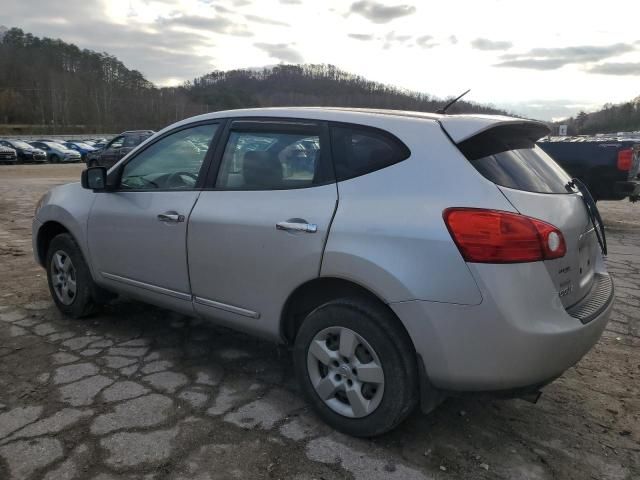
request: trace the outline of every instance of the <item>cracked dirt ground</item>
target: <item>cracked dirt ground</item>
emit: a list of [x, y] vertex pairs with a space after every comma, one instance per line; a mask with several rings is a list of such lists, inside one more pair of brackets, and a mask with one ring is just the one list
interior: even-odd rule
[[601, 341], [582, 361], [547, 388], [536, 406], [519, 400], [450, 399], [428, 417], [417, 413], [395, 431], [372, 441], [352, 439], [339, 434], [317, 421], [297, 392], [287, 351], [280, 347], [143, 304], [121, 300], [87, 321], [73, 321], [60, 315], [50, 301], [43, 271], [32, 261], [30, 228], [35, 202], [50, 186], [78, 179], [81, 166], [74, 165], [0, 167], [0, 479], [226, 479], [230, 478], [361, 479], [500, 478], [543, 479], [640, 479], [640, 204], [604, 201], [600, 207], [609, 227], [610, 253], [608, 263], [617, 284], [617, 301], [611, 322]]

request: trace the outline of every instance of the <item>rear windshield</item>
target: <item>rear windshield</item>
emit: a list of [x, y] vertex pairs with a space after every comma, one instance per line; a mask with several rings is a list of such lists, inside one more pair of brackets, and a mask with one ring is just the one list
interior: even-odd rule
[[498, 185], [519, 190], [538, 193], [563, 194], [570, 193], [565, 187], [571, 178], [554, 160], [541, 149], [535, 145], [535, 141], [540, 137], [540, 130], [527, 125], [501, 126], [482, 133], [467, 140], [458, 145], [463, 154], [468, 158], [470, 162], [484, 177]]
[[571, 179], [563, 169], [556, 164], [554, 160], [538, 147], [533, 148], [510, 150], [481, 158], [471, 162], [484, 177], [501, 186], [530, 192], [562, 194], [569, 193], [565, 186]]

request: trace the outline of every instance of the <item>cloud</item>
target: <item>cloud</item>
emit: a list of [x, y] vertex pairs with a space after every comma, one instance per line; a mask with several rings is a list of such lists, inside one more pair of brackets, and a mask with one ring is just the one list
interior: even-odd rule
[[503, 61], [495, 65], [501, 67], [524, 68], [542, 70], [551, 70], [560, 68], [566, 65], [573, 64], [591, 63], [601, 61], [607, 58], [614, 57], [634, 50], [633, 45], [622, 43], [600, 46], [576, 46], [556, 48], [535, 48], [527, 52], [519, 54], [507, 54], [500, 56]]
[[385, 39], [389, 42], [404, 43], [411, 39], [413, 37], [410, 35], [397, 35], [393, 30], [386, 35]]
[[527, 56], [554, 58], [572, 60], [570, 63], [590, 62], [602, 60], [610, 57], [617, 56], [630, 51], [634, 50], [634, 46], [624, 43], [618, 43], [606, 46], [579, 46], [559, 48], [540, 48], [532, 49]]
[[397, 18], [413, 14], [416, 10], [415, 6], [405, 5], [388, 6], [371, 0], [360, 0], [352, 4], [349, 12], [359, 14], [374, 23], [387, 23]]
[[368, 41], [373, 40], [374, 36], [370, 34], [364, 34], [350, 33], [352, 34], [348, 34], [348, 37], [358, 40], [363, 41]]
[[541, 70], [554, 70], [560, 68], [566, 64], [566, 61], [562, 59], [536, 59], [534, 58], [530, 59], [527, 58], [523, 59], [509, 60], [494, 65], [500, 67], [519, 68]]
[[477, 38], [471, 42], [472, 47], [479, 50], [485, 51], [506, 50], [510, 49], [514, 45], [510, 42], [506, 41], [494, 41], [484, 38]]
[[302, 55], [288, 44], [283, 43], [277, 44], [265, 43], [259, 42], [254, 44], [255, 47], [268, 53], [270, 57], [274, 58], [283, 62], [294, 63], [303, 63], [303, 59]]
[[398, 35], [393, 31], [387, 33], [383, 38], [384, 42], [382, 48], [386, 50], [394, 46], [403, 45], [407, 42], [412, 39], [412, 35]]
[[150, 81], [161, 82], [172, 76], [185, 80], [193, 78], [213, 69], [213, 56], [199, 54], [199, 49], [213, 46], [211, 35], [206, 36], [195, 31], [176, 30], [170, 25], [151, 24], [142, 26], [135, 22], [124, 24], [112, 23], [105, 18], [104, 12], [93, 3], [85, 0], [66, 0], [65, 7], [69, 13], [64, 17], [69, 21], [64, 23], [50, 21], [60, 16], [59, 4], [46, 0], [33, 0], [28, 2], [13, 2], [3, 7], [3, 23], [10, 27], [17, 27], [40, 37], [61, 38], [63, 41], [76, 44], [80, 49], [89, 49], [114, 55], [129, 68], [140, 71]]
[[263, 17], [256, 15], [246, 15], [245, 18], [250, 21], [257, 23], [261, 23], [263, 24], [280, 26], [289, 27], [287, 23], [276, 20]]
[[433, 41], [433, 37], [429, 35], [425, 35], [420, 37], [416, 38], [416, 43], [419, 47], [428, 49], [434, 47], [438, 45], [439, 44]]
[[640, 63], [622, 63], [610, 62], [596, 65], [588, 69], [588, 72], [599, 74], [623, 76], [640, 76]]
[[195, 29], [207, 30], [221, 32], [233, 25], [231, 21], [221, 16], [213, 17], [208, 17], [189, 15], [181, 15], [175, 17], [161, 18], [157, 20], [158, 23], [163, 25], [182, 26]]
[[229, 34], [239, 36], [254, 36], [246, 27], [246, 25], [238, 24], [222, 16], [210, 17], [190, 15], [180, 15], [173, 17], [166, 17], [158, 19], [157, 23], [162, 26], [176, 27], [184, 27], [209, 33]]

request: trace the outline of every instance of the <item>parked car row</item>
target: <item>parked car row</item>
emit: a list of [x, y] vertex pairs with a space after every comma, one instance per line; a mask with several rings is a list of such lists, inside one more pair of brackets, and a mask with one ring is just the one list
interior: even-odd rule
[[0, 162], [12, 164], [19, 163], [42, 163], [49, 162], [53, 163], [68, 162], [79, 162], [82, 158], [81, 153], [70, 147], [68, 142], [62, 142], [46, 139], [28, 142], [16, 139], [0, 139]]
[[83, 161], [90, 166], [100, 166], [111, 167], [135, 147], [155, 133], [151, 130], [136, 130], [134, 131], [126, 131], [110, 140], [102, 138], [79, 140], [64, 140], [49, 138], [44, 138], [34, 141], [30, 141], [15, 139], [0, 139], [0, 163], [8, 164], [25, 163], [66, 163]]

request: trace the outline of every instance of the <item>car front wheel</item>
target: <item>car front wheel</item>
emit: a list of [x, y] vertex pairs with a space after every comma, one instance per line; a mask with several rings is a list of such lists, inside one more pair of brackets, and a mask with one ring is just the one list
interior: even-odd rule
[[48, 283], [51, 295], [59, 310], [65, 314], [74, 318], [80, 318], [93, 312], [94, 304], [93, 296], [96, 289], [88, 267], [79, 248], [71, 235], [67, 234], [60, 234], [51, 241], [47, 253], [46, 263]]
[[368, 437], [382, 434], [394, 428], [408, 416], [417, 404], [418, 394], [416, 360], [413, 346], [407, 334], [390, 311], [384, 306], [368, 300], [339, 299], [327, 303], [312, 311], [303, 322], [296, 337], [294, 348], [294, 362], [298, 379], [305, 395], [321, 418], [335, 429], [354, 436]]

